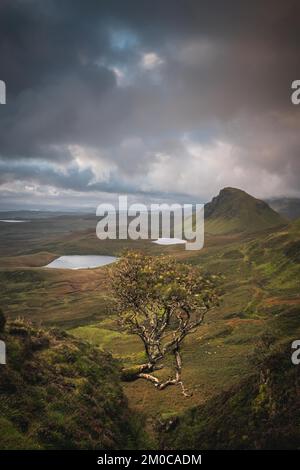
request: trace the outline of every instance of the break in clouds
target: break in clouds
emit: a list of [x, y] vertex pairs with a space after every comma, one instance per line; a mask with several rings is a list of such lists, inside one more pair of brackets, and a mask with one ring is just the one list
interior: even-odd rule
[[300, 6], [298, 0], [259, 0], [250, 2], [205, 0], [122, 1], [76, 0], [2, 0], [0, 6], [0, 78], [7, 83], [7, 105], [0, 105], [0, 174], [1, 208], [74, 207], [94, 207], [101, 201], [113, 201], [119, 193], [125, 193], [142, 202], [164, 200], [205, 202], [225, 186], [236, 186], [262, 198], [285, 195], [300, 196], [299, 120], [300, 107], [291, 103], [291, 82], [300, 78], [299, 30]]

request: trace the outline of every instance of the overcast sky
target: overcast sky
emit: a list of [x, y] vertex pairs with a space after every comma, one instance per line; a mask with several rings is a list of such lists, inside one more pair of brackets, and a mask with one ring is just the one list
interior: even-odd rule
[[291, 82], [300, 78], [300, 0], [158, 0], [43, 0], [0, 0], [0, 78], [7, 83], [7, 105], [0, 105], [0, 209], [45, 208], [92, 208], [104, 201], [115, 201], [118, 194], [127, 194], [136, 201], [205, 202], [226, 186], [239, 187], [257, 197], [300, 196], [300, 106], [291, 104]]

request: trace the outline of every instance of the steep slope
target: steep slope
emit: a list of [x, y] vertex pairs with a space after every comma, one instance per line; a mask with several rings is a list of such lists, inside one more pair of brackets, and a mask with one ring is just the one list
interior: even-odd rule
[[286, 224], [284, 219], [264, 202], [251, 196], [242, 190], [234, 188], [225, 188], [220, 191], [219, 195], [213, 198], [211, 202], [205, 205], [205, 229], [207, 233], [215, 234], [244, 233], [252, 233]]
[[[169, 449], [279, 449], [300, 449], [300, 398], [299, 394], [300, 376], [300, 367], [292, 364], [291, 359], [291, 349], [289, 344], [278, 352], [265, 357], [261, 364], [257, 364], [258, 371], [240, 384], [225, 392], [213, 398], [202, 406], [191, 409], [175, 422], [169, 431], [162, 432], [161, 441], [162, 447]], [[260, 353], [258, 360], [262, 357]]]
[[300, 284], [300, 220], [296, 220], [287, 225], [283, 229], [275, 230], [271, 233], [256, 238], [249, 242], [245, 247], [245, 255], [255, 272], [255, 277], [260, 279], [265, 288], [272, 292], [274, 296], [283, 296], [288, 299], [292, 294], [294, 301], [300, 300], [299, 292]]
[[132, 424], [134, 417], [129, 410], [119, 382], [118, 365], [110, 356], [56, 329], [47, 330], [37, 329], [21, 320], [9, 322], [0, 338], [5, 339], [7, 350], [7, 365], [0, 365], [0, 449], [117, 449], [131, 447], [133, 442], [138, 445], [137, 432]]

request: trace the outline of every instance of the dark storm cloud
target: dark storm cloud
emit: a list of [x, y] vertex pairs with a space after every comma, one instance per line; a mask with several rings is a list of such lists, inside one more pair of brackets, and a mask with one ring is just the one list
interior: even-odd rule
[[[8, 185], [15, 181], [33, 181], [37, 184], [83, 192], [94, 190], [113, 192], [165, 192], [169, 190], [210, 197], [219, 185], [238, 185], [261, 196], [274, 192], [299, 192], [299, 109], [290, 103], [290, 82], [300, 77], [299, 30], [300, 6], [297, 0], [217, 1], [181, 0], [148, 1], [50, 0], [43, 2], [35, 0], [2, 0], [0, 7], [0, 43], [1, 77], [7, 84], [7, 106], [0, 106], [0, 156], [2, 160], [2, 183]], [[174, 167], [182, 175], [174, 182]], [[227, 172], [227, 166], [232, 164], [232, 172]], [[192, 179], [197, 171], [199, 181]]]

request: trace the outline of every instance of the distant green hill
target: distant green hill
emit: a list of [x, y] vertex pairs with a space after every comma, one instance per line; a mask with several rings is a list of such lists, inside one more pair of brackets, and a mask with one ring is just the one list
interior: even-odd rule
[[221, 190], [218, 196], [214, 197], [211, 202], [205, 204], [205, 232], [213, 234], [248, 233], [252, 233], [286, 224], [285, 219], [272, 209], [264, 201], [254, 198], [242, 190], [228, 187]]
[[139, 446], [138, 432], [135, 428], [133, 413], [128, 409], [127, 401], [120, 386], [117, 362], [107, 353], [103, 353], [88, 344], [76, 339], [57, 329], [44, 330], [36, 328], [20, 319], [9, 323], [1, 334], [1, 339], [5, 340], [7, 349], [7, 365], [0, 365], [0, 446], [1, 450], [16, 449], [123, 449]]

